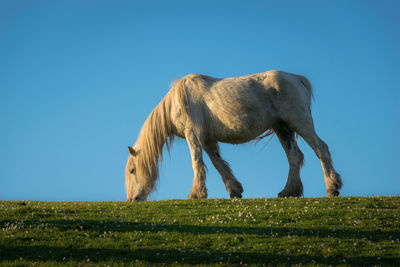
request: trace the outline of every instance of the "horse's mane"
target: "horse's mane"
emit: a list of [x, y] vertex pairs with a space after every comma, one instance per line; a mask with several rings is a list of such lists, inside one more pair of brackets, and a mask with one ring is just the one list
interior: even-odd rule
[[162, 161], [163, 147], [165, 143], [169, 151], [169, 148], [174, 136], [172, 133], [172, 124], [170, 116], [171, 112], [172, 99], [170, 91], [154, 109], [148, 117], [142, 127], [137, 141], [135, 146], [139, 149], [137, 157], [136, 176], [139, 180], [138, 182], [143, 185], [146, 191], [151, 192], [155, 185], [156, 180], [158, 176], [158, 160]]

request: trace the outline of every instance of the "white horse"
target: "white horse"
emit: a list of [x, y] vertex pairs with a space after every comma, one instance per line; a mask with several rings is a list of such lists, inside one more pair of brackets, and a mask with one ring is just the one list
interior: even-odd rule
[[281, 144], [285, 151], [289, 162], [289, 172], [287, 182], [284, 188], [278, 195], [279, 197], [302, 196], [303, 188], [300, 176], [300, 171], [304, 157], [297, 145], [295, 134], [300, 135], [313, 149], [321, 162], [328, 196], [338, 196], [342, 183], [340, 175], [334, 170], [328, 146], [316, 135], [311, 113], [312, 86], [304, 76], [278, 71], [270, 71], [246, 76], [220, 79], [198, 74], [191, 74], [175, 82], [168, 93], [151, 113], [143, 125], [136, 143], [133, 147], [128, 147], [130, 154], [126, 167], [126, 187], [128, 200], [145, 200], [154, 188], [158, 177], [158, 163], [161, 161], [164, 143], [169, 148], [174, 136], [185, 138], [189, 146], [194, 174], [193, 187], [188, 198], [208, 198], [205, 182], [206, 175], [202, 152], [204, 150], [221, 176], [231, 198], [242, 197], [243, 188], [240, 182], [236, 179], [227, 163], [221, 158], [218, 142], [238, 144], [259, 138], [259, 140], [273, 133], [277, 135]]

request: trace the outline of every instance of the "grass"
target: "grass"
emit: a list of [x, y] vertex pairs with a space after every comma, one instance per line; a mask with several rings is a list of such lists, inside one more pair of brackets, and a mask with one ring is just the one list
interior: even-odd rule
[[0, 265], [13, 266], [63, 266], [178, 265], [286, 265], [385, 265], [400, 266], [400, 197], [343, 197], [335, 198], [243, 199], [181, 200], [130, 203], [124, 202], [68, 202], [0, 201]]

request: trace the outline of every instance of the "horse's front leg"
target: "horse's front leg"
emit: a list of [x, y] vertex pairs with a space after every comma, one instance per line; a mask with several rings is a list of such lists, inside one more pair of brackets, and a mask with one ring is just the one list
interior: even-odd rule
[[186, 139], [188, 143], [191, 155], [193, 171], [194, 171], [193, 187], [188, 197], [189, 199], [202, 198], [207, 198], [207, 191], [205, 183], [206, 176], [204, 162], [203, 163], [201, 142], [198, 136], [192, 130], [186, 131]]

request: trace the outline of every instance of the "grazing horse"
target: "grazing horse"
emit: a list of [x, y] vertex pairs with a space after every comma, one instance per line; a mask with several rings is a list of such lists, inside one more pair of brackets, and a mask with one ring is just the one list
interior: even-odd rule
[[282, 197], [298, 197], [303, 195], [303, 188], [300, 176], [300, 171], [304, 157], [296, 142], [296, 134], [300, 135], [312, 148], [321, 162], [328, 196], [338, 196], [342, 183], [340, 175], [335, 171], [327, 144], [318, 137], [315, 130], [311, 113], [312, 88], [308, 79], [303, 76], [275, 70], [246, 76], [221, 79], [198, 74], [191, 74], [175, 82], [167, 94], [149, 115], [141, 129], [137, 142], [133, 147], [128, 147], [130, 155], [126, 167], [126, 180], [127, 200], [145, 200], [154, 188], [158, 177], [158, 164], [161, 160], [164, 144], [169, 149], [174, 136], [185, 138], [189, 146], [194, 174], [193, 187], [188, 198], [207, 198], [207, 191], [205, 183], [206, 175], [202, 151], [204, 150], [219, 173], [231, 198], [242, 198], [243, 189], [241, 183], [236, 179], [227, 163], [221, 157], [218, 142], [240, 144], [256, 139], [260, 140], [268, 135], [276, 134], [287, 156], [289, 164], [289, 172], [287, 182], [284, 188], [277, 196]]

